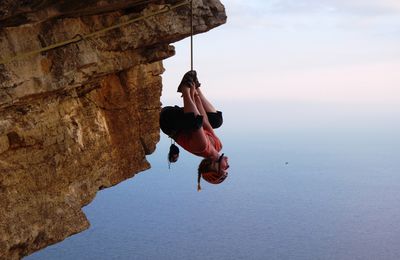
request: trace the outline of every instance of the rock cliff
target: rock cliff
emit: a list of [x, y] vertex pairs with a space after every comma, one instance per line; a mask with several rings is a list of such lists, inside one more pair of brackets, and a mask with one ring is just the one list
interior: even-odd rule
[[[174, 48], [170, 44], [190, 35], [190, 5], [186, 4], [174, 9], [166, 9], [182, 2], [171, 0], [156, 1], [148, 0], [90, 0], [86, 1], [38, 0], [25, 1], [2, 0], [0, 9], [0, 111], [0, 259], [17, 259], [88, 228], [89, 224], [81, 208], [92, 201], [97, 191], [117, 184], [150, 167], [144, 156], [153, 152], [159, 139], [158, 117], [161, 105], [160, 100], [163, 68], [162, 60], [174, 55]], [[224, 7], [218, 0], [194, 0], [194, 33], [205, 32], [224, 23], [226, 19]], [[156, 12], [162, 10], [168, 11], [86, 38], [91, 33]], [[22, 57], [17, 55], [41, 49], [71, 39], [77, 40], [63, 46]]]

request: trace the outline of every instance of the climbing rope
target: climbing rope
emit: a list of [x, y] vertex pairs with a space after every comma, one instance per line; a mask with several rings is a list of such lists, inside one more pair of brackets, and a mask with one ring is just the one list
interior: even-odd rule
[[191, 42], [190, 46], [190, 50], [191, 64], [191, 71], [193, 71], [193, 0], [190, 0], [190, 16], [191, 14], [190, 23], [191, 29], [190, 44]]
[[[173, 5], [167, 5], [157, 11], [144, 15], [131, 19], [127, 21], [116, 24], [88, 34], [82, 35], [78, 34], [71, 39], [53, 44], [40, 49], [24, 53], [11, 57], [0, 60], [0, 64], [6, 64], [16, 60], [20, 60], [33, 55], [38, 54], [42, 52], [47, 51], [71, 44], [72, 43], [77, 43], [83, 40], [93, 37], [97, 36], [104, 33], [139, 21], [144, 20], [151, 17], [169, 12], [175, 9], [188, 4], [187, 0], [185, 0]], [[193, 19], [192, 0], [188, 0], [191, 2], [191, 38], [193, 35]], [[192, 62], [192, 69], [193, 67], [193, 60]]]

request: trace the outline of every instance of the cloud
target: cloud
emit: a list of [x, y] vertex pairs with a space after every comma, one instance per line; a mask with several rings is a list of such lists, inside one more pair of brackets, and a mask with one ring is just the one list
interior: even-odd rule
[[400, 77], [396, 69], [400, 64], [400, 62], [388, 63], [375, 63], [346, 66], [339, 68], [326, 68], [297, 71], [281, 71], [281, 72], [258, 74], [254, 73], [245, 78], [240, 75], [231, 75], [230, 79], [222, 78], [218, 78], [212, 79], [212, 85], [219, 86], [230, 86], [228, 87], [221, 87], [208, 90], [214, 96], [225, 98], [229, 100], [253, 99], [266, 100], [288, 100], [361, 103], [383, 103], [397, 104], [397, 108], [400, 101], [400, 91], [398, 85], [400, 81]]
[[371, 33], [380, 34], [381, 32], [391, 34], [398, 32], [400, 25], [400, 0], [272, 0], [268, 1], [262, 0], [243, 1], [235, 0], [231, 0], [225, 3], [228, 15], [228, 25], [231, 28], [253, 28], [276, 29], [284, 29], [288, 30], [302, 28], [311, 28], [316, 29], [321, 28], [328, 29], [337, 28], [344, 31], [371, 30]]
[[329, 4], [339, 12], [349, 13], [361, 15], [396, 15], [394, 14], [400, 15], [400, 1], [396, 0], [353, 0], [349, 1], [343, 0], [339, 0], [329, 1], [325, 0], [324, 2], [328, 5]]
[[396, 0], [278, 0], [268, 1], [254, 0], [252, 1], [246, 1], [244, 5], [243, 3], [237, 3], [240, 1], [233, 1], [234, 4], [242, 8], [246, 5], [252, 8], [260, 9], [269, 13], [284, 13], [288, 14], [292, 13], [303, 13], [326, 12], [339, 12], [366, 15], [398, 14], [400, 14], [400, 1]]
[[283, 15], [323, 13], [333, 13], [351, 15], [373, 16], [382, 15], [396, 15], [400, 17], [400, 0], [272, 0], [268, 1], [262, 0], [242, 1], [236, 0], [230, 0], [225, 3], [228, 13], [235, 15], [239, 14], [260, 16], [279, 15]]

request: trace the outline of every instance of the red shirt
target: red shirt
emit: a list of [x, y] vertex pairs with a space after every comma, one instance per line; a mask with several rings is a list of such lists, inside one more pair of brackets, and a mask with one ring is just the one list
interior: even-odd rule
[[193, 142], [192, 137], [192, 132], [184, 132], [179, 134], [176, 140], [177, 143], [183, 148], [189, 152], [198, 156], [200, 156], [206, 158], [211, 158], [214, 153], [214, 149], [218, 152], [220, 152], [222, 148], [222, 144], [218, 137], [212, 132], [209, 131], [205, 129], [203, 129], [206, 136], [206, 146], [204, 150], [202, 151], [198, 151], [194, 150], [191, 146], [191, 142]]

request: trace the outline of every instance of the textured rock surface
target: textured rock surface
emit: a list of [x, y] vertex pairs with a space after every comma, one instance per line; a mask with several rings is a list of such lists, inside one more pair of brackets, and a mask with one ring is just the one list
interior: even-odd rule
[[[168, 44], [188, 36], [190, 31], [188, 5], [170, 12], [114, 30], [102, 35], [9, 63], [0, 66], [0, 259], [17, 259], [87, 228], [89, 224], [80, 208], [91, 202], [98, 190], [114, 185], [150, 167], [144, 156], [153, 152], [159, 139], [158, 117], [162, 84], [161, 75], [164, 70], [161, 61], [173, 55], [175, 50]], [[83, 35], [137, 16], [158, 10], [167, 4], [174, 4], [178, 1], [123, 1], [119, 0], [59, 1], [54, 0], [20, 1], [3, 0], [0, 9], [0, 60], [69, 39], [78, 34]], [[225, 22], [226, 18], [224, 8], [218, 0], [195, 0], [195, 33], [204, 32]]]

